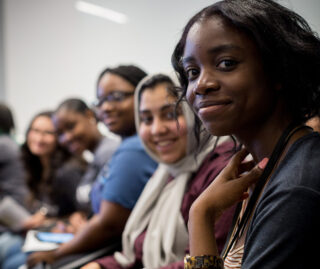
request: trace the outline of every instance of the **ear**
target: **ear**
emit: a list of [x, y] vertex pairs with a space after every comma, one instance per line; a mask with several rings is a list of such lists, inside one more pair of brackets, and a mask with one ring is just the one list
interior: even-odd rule
[[89, 119], [89, 121], [95, 124], [96, 124], [97, 121], [96, 120], [95, 115], [93, 111], [89, 109], [88, 108], [85, 112], [85, 116]]

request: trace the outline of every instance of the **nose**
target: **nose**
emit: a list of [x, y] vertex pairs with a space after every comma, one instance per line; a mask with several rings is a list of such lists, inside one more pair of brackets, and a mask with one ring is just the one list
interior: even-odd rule
[[164, 134], [167, 130], [166, 124], [160, 119], [158, 118], [154, 118], [152, 123], [151, 130], [152, 135], [160, 135]]
[[207, 93], [212, 91], [216, 91], [220, 89], [220, 85], [218, 81], [214, 75], [213, 72], [209, 71], [203, 70], [200, 74], [198, 79], [194, 88], [194, 94], [198, 95], [202, 95], [207, 94]]
[[112, 102], [103, 102], [99, 109], [102, 112], [107, 113], [111, 112], [114, 108], [114, 103]]

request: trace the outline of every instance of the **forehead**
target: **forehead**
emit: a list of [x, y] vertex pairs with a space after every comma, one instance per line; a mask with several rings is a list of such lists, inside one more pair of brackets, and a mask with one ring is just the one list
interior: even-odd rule
[[183, 59], [184, 61], [187, 57], [194, 56], [196, 57], [202, 54], [214, 53], [215, 52], [220, 52], [219, 48], [223, 48], [225, 50], [237, 50], [243, 52], [251, 53], [256, 53], [257, 48], [254, 42], [245, 34], [236, 28], [225, 22], [225, 20], [218, 16], [207, 19], [201, 20], [195, 23], [190, 29], [187, 35], [185, 48], [184, 50]]
[[176, 102], [176, 98], [168, 92], [167, 88], [167, 84], [160, 84], [153, 88], [154, 89], [147, 88], [142, 92], [140, 100], [139, 110], [156, 110], [160, 109], [164, 106], [170, 104], [172, 104]]
[[33, 120], [32, 127], [43, 128], [53, 128], [53, 124], [51, 119], [49, 117], [45, 116], [41, 116], [37, 117], [34, 121]]
[[135, 87], [129, 82], [120, 76], [111, 73], [107, 73], [102, 76], [102, 77], [99, 82], [98, 86], [97, 95], [100, 96], [107, 94], [112, 91], [116, 90], [133, 91]]
[[83, 116], [82, 114], [72, 110], [61, 108], [63, 109], [58, 110], [53, 116], [53, 121], [55, 125], [61, 125], [67, 123], [67, 122], [76, 121], [82, 118]]

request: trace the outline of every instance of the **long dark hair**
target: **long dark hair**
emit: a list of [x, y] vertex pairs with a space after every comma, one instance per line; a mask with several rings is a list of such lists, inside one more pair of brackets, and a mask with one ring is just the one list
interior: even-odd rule
[[[22, 153], [22, 160], [25, 168], [26, 174], [26, 182], [30, 192], [29, 202], [30, 206], [34, 200], [39, 198], [41, 193], [48, 192], [50, 198], [53, 194], [51, 188], [52, 182], [55, 176], [55, 173], [60, 166], [66, 161], [71, 158], [71, 154], [67, 150], [63, 148], [57, 143], [55, 150], [52, 154], [50, 158], [49, 172], [46, 178], [43, 177], [43, 171], [44, 169], [41, 163], [40, 158], [32, 153], [29, 148], [26, 140], [21, 149]], [[52, 111], [44, 111], [34, 116], [29, 125], [26, 134], [26, 138], [27, 138], [30, 131], [33, 123], [37, 118], [42, 117], [46, 117], [51, 120], [53, 113]], [[47, 190], [42, 190], [43, 182], [46, 182]]]
[[181, 60], [184, 52], [187, 36], [191, 27], [197, 22], [215, 17], [219, 17], [228, 25], [237, 29], [248, 36], [256, 45], [261, 55], [264, 67], [266, 72], [272, 80], [281, 84], [282, 88], [280, 94], [294, 120], [301, 123], [314, 116], [319, 115], [320, 103], [320, 41], [318, 37], [311, 29], [307, 23], [301, 16], [271, 0], [225, 0], [216, 3], [205, 8], [192, 17], [184, 28], [182, 35], [174, 50], [172, 57], [172, 65], [176, 71], [182, 87], [184, 97], [188, 86], [188, 80], [182, 65]]

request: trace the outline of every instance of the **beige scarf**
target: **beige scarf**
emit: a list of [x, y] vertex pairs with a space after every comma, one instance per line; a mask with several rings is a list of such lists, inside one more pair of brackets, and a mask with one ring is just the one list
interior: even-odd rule
[[[185, 249], [188, 244], [188, 235], [185, 223], [180, 211], [182, 202], [188, 182], [193, 173], [197, 171], [202, 162], [213, 149], [214, 139], [210, 138], [200, 154], [194, 155], [197, 145], [195, 141], [193, 132], [194, 122], [194, 115], [188, 105], [183, 102], [182, 105], [183, 112], [188, 126], [188, 135], [187, 156], [177, 163], [170, 165], [160, 163], [159, 167], [146, 185], [129, 218], [122, 236], [122, 243], [123, 249], [122, 253], [116, 252], [114, 256], [118, 263], [124, 267], [131, 265], [135, 261], [134, 244], [137, 238], [142, 232], [146, 230], [146, 234], [143, 245], [143, 263], [146, 269], [151, 269], [158, 268], [183, 259]], [[138, 114], [139, 101], [137, 97], [140, 90], [139, 84], [135, 92], [136, 122], [136, 126], [138, 130], [140, 124]], [[148, 153], [155, 159], [159, 161], [157, 157], [145, 146]], [[168, 183], [170, 175], [175, 178]]]

